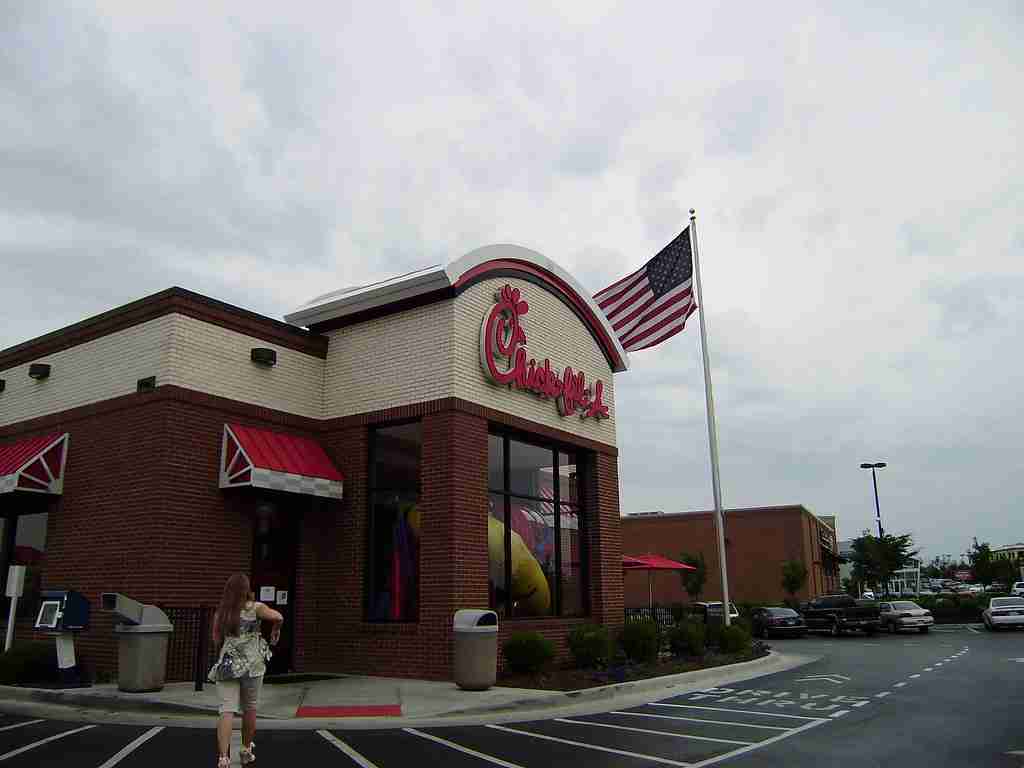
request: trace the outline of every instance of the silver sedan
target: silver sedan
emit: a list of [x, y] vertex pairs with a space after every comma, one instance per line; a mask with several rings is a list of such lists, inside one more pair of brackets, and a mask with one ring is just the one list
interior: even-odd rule
[[930, 627], [935, 622], [931, 612], [910, 601], [894, 601], [879, 603], [881, 624], [891, 633], [904, 629], [915, 629], [921, 633], [927, 633]]
[[982, 614], [984, 625], [990, 631], [1001, 628], [1017, 628], [1024, 627], [1024, 597], [1003, 597], [1001, 598], [991, 598], [989, 607], [984, 610]]

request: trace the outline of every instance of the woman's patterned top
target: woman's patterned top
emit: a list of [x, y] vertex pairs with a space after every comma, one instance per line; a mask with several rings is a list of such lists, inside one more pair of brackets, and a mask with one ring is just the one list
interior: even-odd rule
[[243, 609], [240, 615], [239, 634], [225, 637], [218, 659], [210, 671], [209, 678], [213, 682], [247, 677], [256, 677], [264, 675], [266, 671], [266, 662], [272, 657], [270, 647], [261, 635], [261, 621], [256, 612], [256, 603], [248, 603]]

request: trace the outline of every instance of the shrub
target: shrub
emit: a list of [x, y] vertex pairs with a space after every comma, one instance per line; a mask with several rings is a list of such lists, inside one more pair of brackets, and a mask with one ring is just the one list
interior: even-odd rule
[[554, 644], [537, 632], [518, 632], [511, 635], [503, 644], [502, 649], [506, 668], [513, 673], [532, 674], [537, 674], [554, 658], [555, 652]]
[[607, 664], [611, 655], [611, 643], [607, 629], [601, 625], [585, 624], [572, 629], [567, 638], [569, 648], [577, 668], [586, 669], [603, 666]]
[[675, 623], [679, 623], [685, 620], [686, 614], [686, 605], [680, 602], [676, 602], [671, 604], [670, 608], [674, 624]]
[[53, 682], [57, 679], [56, 648], [51, 642], [29, 641], [13, 645], [10, 651], [0, 654], [0, 685], [28, 685]]
[[751, 646], [751, 636], [749, 631], [738, 623], [722, 629], [719, 644], [721, 653], [742, 653], [750, 650]]
[[716, 647], [720, 646], [721, 634], [724, 625], [720, 619], [715, 619], [707, 622], [704, 626], [705, 630], [705, 638], [707, 646]]
[[683, 622], [674, 626], [669, 632], [668, 639], [670, 650], [674, 656], [702, 656], [706, 650], [705, 628], [703, 624], [698, 622]]
[[660, 639], [657, 625], [650, 621], [637, 621], [627, 623], [623, 629], [621, 637], [621, 644], [626, 655], [629, 660], [642, 663], [653, 662], [657, 660], [658, 653], [660, 646]]

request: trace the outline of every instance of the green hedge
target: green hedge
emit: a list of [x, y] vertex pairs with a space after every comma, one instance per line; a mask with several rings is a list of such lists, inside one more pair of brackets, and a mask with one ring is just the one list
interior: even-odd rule
[[505, 666], [510, 672], [526, 674], [537, 674], [554, 658], [555, 652], [554, 644], [537, 632], [518, 632], [513, 634], [504, 642], [502, 649], [505, 661]]
[[748, 629], [740, 623], [735, 623], [730, 626], [722, 628], [719, 644], [721, 653], [741, 653], [748, 652], [751, 648], [751, 635]]
[[660, 646], [660, 638], [657, 625], [651, 621], [635, 621], [625, 624], [620, 637], [621, 644], [626, 656], [630, 661], [644, 663], [656, 661]]
[[923, 608], [931, 611], [937, 623], [977, 623], [982, 621], [981, 613], [988, 606], [990, 598], [1000, 596], [993, 593], [980, 596], [971, 595], [965, 596], [953, 595], [921, 596], [917, 598], [906, 598], [914, 601]]
[[568, 636], [568, 645], [577, 668], [586, 669], [606, 666], [610, 658], [612, 650], [609, 633], [605, 627], [591, 624], [584, 624], [573, 629]]
[[706, 637], [705, 628], [702, 623], [691, 621], [677, 624], [669, 630], [668, 637], [669, 647], [673, 656], [703, 656], [706, 649]]

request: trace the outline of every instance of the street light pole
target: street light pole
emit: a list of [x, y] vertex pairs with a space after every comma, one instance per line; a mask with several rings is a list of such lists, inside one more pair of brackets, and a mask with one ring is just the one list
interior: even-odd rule
[[860, 464], [860, 468], [865, 469], [870, 469], [872, 472], [874, 495], [876, 510], [876, 519], [878, 530], [878, 536], [880, 540], [883, 535], [883, 530], [880, 515], [876, 470], [887, 466], [886, 462], [878, 462], [872, 463], [866, 462]]

